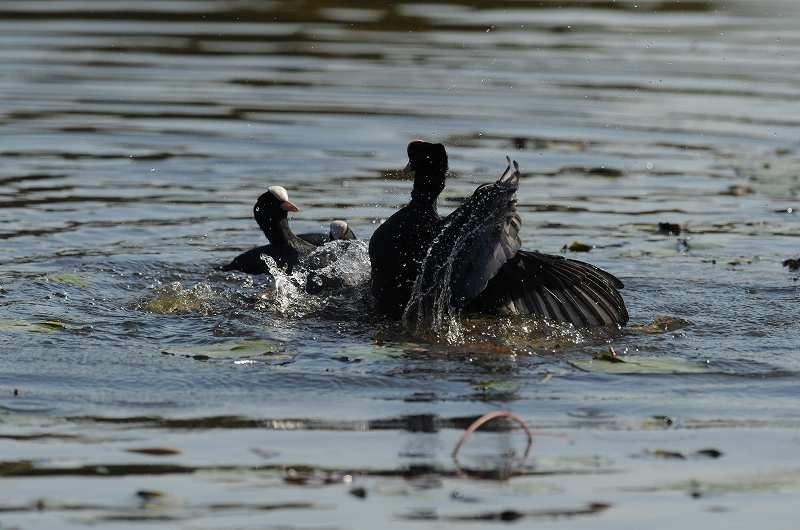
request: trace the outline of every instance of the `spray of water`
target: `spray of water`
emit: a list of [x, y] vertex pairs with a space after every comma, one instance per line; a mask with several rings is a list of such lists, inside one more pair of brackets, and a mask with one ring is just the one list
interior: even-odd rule
[[317, 249], [308, 257], [306, 265], [307, 273], [306, 288], [307, 292], [316, 294], [329, 293], [348, 288], [355, 288], [368, 284], [370, 277], [370, 265], [367, 242], [359, 240], [336, 240]]
[[306, 301], [304, 300], [302, 286], [305, 280], [306, 274], [304, 270], [298, 267], [290, 274], [277, 265], [274, 259], [267, 255], [262, 255], [261, 258], [266, 265], [273, 280], [272, 292], [263, 298], [269, 300], [271, 309], [283, 315], [299, 315], [308, 309]]
[[442, 262], [442, 257], [434, 252], [442, 239], [450, 236], [446, 225], [432, 243], [423, 261], [410, 298], [403, 315], [404, 326], [411, 334], [442, 340], [452, 344], [463, 340], [463, 330], [460, 323], [461, 310], [452, 304], [452, 281], [454, 269], [462, 252], [481, 227], [472, 222], [476, 220], [471, 218], [478, 214], [474, 212], [466, 226], [475, 226], [470, 230], [460, 233], [456, 238]]
[[368, 285], [370, 266], [367, 243], [363, 241], [353, 240], [337, 240], [318, 248], [308, 256], [303, 267], [296, 267], [290, 275], [278, 266], [271, 257], [265, 255], [261, 256], [268, 268], [273, 281], [270, 291], [265, 298], [270, 302], [263, 307], [286, 316], [301, 317], [324, 308], [329, 299], [343, 293], [350, 293], [357, 289]]

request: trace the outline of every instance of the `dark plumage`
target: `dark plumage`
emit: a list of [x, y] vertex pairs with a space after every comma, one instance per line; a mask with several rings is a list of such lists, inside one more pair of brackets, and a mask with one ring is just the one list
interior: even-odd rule
[[278, 266], [290, 273], [299, 262], [316, 247], [300, 238], [292, 232], [288, 224], [288, 211], [297, 212], [298, 208], [288, 200], [288, 194], [282, 186], [272, 186], [259, 197], [254, 207], [254, 217], [270, 243], [269, 245], [259, 246], [241, 254], [232, 260], [229, 264], [221, 268], [226, 271], [235, 270], [251, 274], [262, 274], [270, 272], [267, 265], [261, 258], [262, 254], [272, 257]]
[[434, 237], [438, 232], [441, 222], [436, 207], [436, 200], [444, 187], [447, 164], [447, 155], [443, 145], [416, 141], [408, 145], [409, 164], [406, 169], [414, 171], [414, 185], [409, 204], [394, 214], [377, 228], [369, 243], [369, 251], [371, 263], [371, 288], [380, 311], [394, 318], [401, 317], [410, 297], [420, 266]]
[[[570, 322], [581, 327], [624, 325], [629, 317], [619, 290], [624, 285], [612, 275], [587, 263], [556, 256], [521, 250], [518, 233], [522, 223], [516, 210], [516, 193], [519, 183], [519, 173], [515, 163], [510, 165], [496, 183], [481, 185], [468, 200], [446, 218], [429, 218], [422, 228], [416, 223], [392, 221], [416, 218], [410, 204], [393, 215], [379, 230], [387, 225], [374, 249], [371, 242], [370, 253], [373, 265], [373, 292], [381, 309], [388, 307], [394, 311], [384, 311], [397, 318], [397, 306], [405, 308], [405, 321], [415, 327], [434, 324], [437, 316], [453, 312], [534, 315], [556, 321]], [[447, 163], [442, 145], [413, 142], [409, 145], [410, 166], [417, 171], [414, 188], [416, 192], [420, 165], [414, 162], [419, 153], [435, 153]], [[427, 171], [420, 182], [432, 190], [444, 188], [444, 171]], [[405, 272], [399, 279], [404, 282], [413, 275], [413, 288], [392, 291], [385, 287], [392, 284], [390, 276], [396, 269]], [[426, 197], [426, 209], [435, 213], [436, 192], [433, 197]], [[392, 250], [391, 242], [399, 243], [399, 251]], [[441, 185], [431, 185], [437, 176]], [[404, 252], [409, 248], [416, 248], [416, 253]], [[427, 166], [441, 169], [442, 163]]]

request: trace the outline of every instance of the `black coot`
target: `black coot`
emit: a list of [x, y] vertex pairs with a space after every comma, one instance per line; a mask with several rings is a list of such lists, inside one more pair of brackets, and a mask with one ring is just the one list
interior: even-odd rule
[[414, 141], [408, 145], [409, 163], [406, 169], [414, 172], [414, 183], [410, 203], [391, 216], [377, 228], [369, 242], [369, 252], [371, 263], [371, 288], [380, 311], [394, 318], [401, 317], [412, 292], [420, 266], [434, 237], [439, 232], [442, 222], [436, 208], [436, 201], [445, 184], [445, 174], [448, 168], [446, 151], [443, 145]]
[[261, 258], [262, 254], [272, 257], [278, 266], [290, 273], [296, 265], [316, 247], [312, 244], [300, 238], [292, 232], [288, 224], [288, 212], [297, 212], [298, 208], [289, 201], [287, 190], [280, 186], [272, 186], [259, 197], [254, 207], [254, 217], [267, 238], [271, 244], [254, 248], [237, 256], [227, 265], [221, 268], [226, 271], [235, 270], [251, 274], [262, 274], [270, 272], [267, 265]]
[[[402, 305], [407, 323], [414, 325], [429, 324], [439, 315], [451, 312], [534, 315], [583, 327], [623, 325], [629, 320], [626, 308], [619, 291], [624, 285], [612, 275], [587, 263], [558, 256], [521, 250], [518, 232], [522, 223], [516, 211], [516, 193], [519, 182], [519, 173], [515, 163], [510, 165], [497, 182], [480, 186], [466, 202], [447, 217], [433, 222], [435, 228], [414, 232], [414, 226], [395, 222], [389, 225], [370, 252], [373, 265], [373, 292], [380, 308], [389, 307], [396, 309], [391, 315], [398, 316], [396, 307]], [[407, 272], [400, 279], [414, 278], [411, 289], [390, 291], [379, 287], [392, 284], [385, 271], [390, 271], [389, 263], [403, 260], [402, 264], [395, 267]], [[438, 153], [446, 168], [446, 156], [442, 145], [413, 142], [409, 145], [410, 166], [416, 171], [419, 166], [415, 158], [420, 153]], [[401, 248], [422, 247], [412, 260], [390, 246], [391, 241], [399, 241]], [[380, 227], [379, 231], [396, 217], [408, 218], [410, 205], [399, 211]], [[444, 187], [444, 172], [441, 172], [439, 191]], [[435, 214], [435, 195], [430, 208]], [[423, 181], [433, 180], [429, 174]]]
[[298, 237], [316, 246], [321, 246], [329, 242], [339, 240], [354, 240], [358, 238], [345, 220], [333, 220], [329, 226], [329, 231], [327, 234], [321, 233], [310, 233], [298, 234]]

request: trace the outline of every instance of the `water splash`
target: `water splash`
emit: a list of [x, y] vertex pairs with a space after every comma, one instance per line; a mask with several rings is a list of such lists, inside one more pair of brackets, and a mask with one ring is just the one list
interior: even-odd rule
[[408, 331], [416, 336], [442, 340], [452, 344], [463, 341], [463, 330], [460, 322], [461, 310], [452, 304], [452, 278], [455, 264], [462, 251], [480, 227], [462, 233], [458, 235], [445, 258], [443, 265], [439, 265], [440, 255], [434, 251], [444, 236], [450, 236], [444, 227], [433, 241], [423, 261], [410, 298], [403, 313], [403, 324]]
[[174, 281], [166, 284], [158, 284], [152, 296], [134, 305], [136, 309], [158, 314], [193, 313], [208, 315], [214, 312], [218, 295], [207, 282], [201, 282], [186, 288], [181, 281]]
[[262, 255], [261, 258], [267, 266], [272, 282], [259, 297], [266, 304], [259, 304], [258, 309], [271, 309], [283, 315], [300, 317], [315, 308], [314, 299], [306, 295], [304, 287], [306, 281], [307, 271], [300, 267], [296, 267], [292, 273], [288, 273], [282, 268], [278, 266], [273, 258], [267, 255]]
[[358, 293], [368, 286], [370, 275], [370, 266], [367, 243], [359, 240], [339, 240], [324, 245], [311, 252], [303, 267], [296, 267], [291, 274], [279, 267], [271, 257], [265, 255], [261, 256], [268, 268], [271, 279], [259, 297], [261, 302], [258, 306], [258, 310], [270, 310], [286, 316], [299, 318], [324, 309], [328, 306], [331, 299], [342, 297], [361, 299]]
[[496, 344], [503, 345], [516, 353], [534, 353], [538, 355], [556, 353], [572, 346], [588, 342], [596, 342], [601, 345], [614, 336], [607, 328], [597, 328], [593, 329], [577, 328], [571, 323], [557, 322], [530, 316], [498, 316], [470, 315], [461, 321], [465, 344]]
[[306, 266], [308, 270], [306, 285], [306, 290], [310, 293], [334, 292], [345, 288], [355, 288], [367, 285], [370, 279], [370, 264], [367, 241], [358, 240], [338, 240], [327, 244], [315, 250], [309, 257]]

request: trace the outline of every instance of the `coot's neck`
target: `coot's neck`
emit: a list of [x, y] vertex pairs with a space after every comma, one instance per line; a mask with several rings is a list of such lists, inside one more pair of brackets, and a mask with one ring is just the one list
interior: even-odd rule
[[434, 184], [444, 182], [444, 176], [440, 175], [418, 175], [415, 179], [414, 186], [411, 195], [411, 201], [408, 205], [415, 208], [433, 209], [435, 212], [437, 199], [443, 188], [443, 184]]
[[420, 208], [431, 208], [436, 209], [436, 203], [438, 194], [435, 194], [431, 192], [423, 192], [417, 193], [416, 191], [412, 191], [410, 206]]
[[272, 245], [277, 245], [286, 244], [295, 237], [289, 226], [287, 216], [285, 212], [280, 212], [283, 213], [271, 217], [264, 223], [259, 223], [265, 235]]

